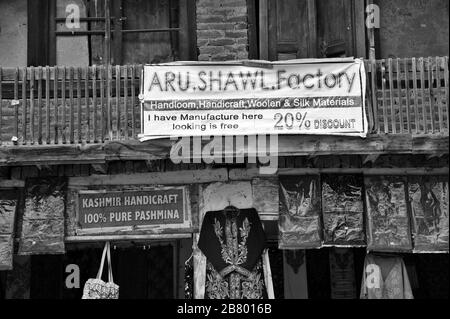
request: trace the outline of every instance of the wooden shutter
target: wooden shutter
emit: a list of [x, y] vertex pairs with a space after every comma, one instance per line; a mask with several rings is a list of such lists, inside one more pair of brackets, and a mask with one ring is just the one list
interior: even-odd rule
[[260, 0], [259, 14], [260, 58], [271, 60], [282, 60], [302, 58], [316, 58], [350, 56], [365, 57], [365, 51], [364, 2], [359, 0]]

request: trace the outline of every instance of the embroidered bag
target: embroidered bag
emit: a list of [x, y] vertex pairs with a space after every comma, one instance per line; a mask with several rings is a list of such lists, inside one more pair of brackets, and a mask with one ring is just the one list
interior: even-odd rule
[[[118, 299], [119, 295], [119, 286], [113, 282], [113, 277], [111, 264], [110, 247], [110, 243], [106, 241], [103, 251], [99, 271], [98, 269], [97, 277], [93, 279], [88, 279], [84, 286], [82, 299]], [[108, 282], [104, 282], [101, 277], [103, 270], [105, 255], [107, 256], [108, 268]]]

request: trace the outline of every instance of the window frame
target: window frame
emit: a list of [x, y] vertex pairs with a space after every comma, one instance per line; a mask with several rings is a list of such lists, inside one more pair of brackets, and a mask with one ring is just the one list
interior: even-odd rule
[[[28, 0], [28, 49], [27, 62], [28, 66], [53, 66], [57, 65], [56, 52], [56, 40], [57, 36], [71, 36], [70, 32], [57, 32], [56, 26], [64, 17], [56, 17], [56, 0]], [[105, 10], [105, 17], [97, 18], [81, 18], [80, 22], [92, 22], [93, 20], [105, 24], [104, 32], [96, 30], [84, 31], [75, 32], [74, 36], [87, 35], [104, 35], [105, 40], [103, 64], [107, 65], [114, 64], [118, 65], [122, 64], [122, 36], [127, 30], [122, 30], [122, 0], [104, 0], [105, 6], [110, 10]], [[134, 30], [131, 32], [178, 32], [179, 59], [183, 61], [197, 61], [197, 55], [195, 13], [195, 0], [179, 0], [179, 28], [171, 28]], [[112, 28], [112, 21], [117, 28]]]

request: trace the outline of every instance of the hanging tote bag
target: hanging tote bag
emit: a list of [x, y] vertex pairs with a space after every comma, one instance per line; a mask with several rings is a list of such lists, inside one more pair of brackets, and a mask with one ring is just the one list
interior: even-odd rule
[[[82, 299], [118, 299], [119, 295], [119, 286], [113, 282], [113, 278], [111, 262], [110, 249], [110, 243], [106, 241], [103, 251], [99, 271], [98, 269], [97, 277], [93, 279], [88, 279], [84, 286]], [[105, 254], [107, 259], [108, 265], [108, 282], [104, 282], [101, 278], [103, 270], [105, 258]]]

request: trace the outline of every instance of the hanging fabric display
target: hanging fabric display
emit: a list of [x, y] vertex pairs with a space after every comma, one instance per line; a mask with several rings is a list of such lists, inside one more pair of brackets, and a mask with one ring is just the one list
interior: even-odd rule
[[367, 226], [368, 250], [379, 251], [408, 251], [412, 250], [412, 245], [410, 225], [406, 199], [406, 178], [398, 176], [365, 176], [365, 182], [367, 209]]
[[67, 178], [33, 178], [26, 181], [25, 192], [25, 198], [23, 218], [21, 222], [21, 229], [18, 254], [21, 255], [46, 254], [61, 254], [65, 253], [64, 238], [64, 214], [66, 202], [66, 198]]
[[364, 219], [363, 216], [364, 212], [363, 197], [363, 175], [322, 175], [322, 202], [324, 241], [325, 245], [340, 246], [361, 246], [365, 245]]
[[280, 206], [279, 229], [279, 249], [297, 249], [320, 248], [322, 243], [320, 215], [321, 211], [320, 198], [320, 179], [319, 175], [306, 175], [302, 176], [280, 176]]
[[203, 220], [198, 243], [198, 247], [206, 257], [207, 261], [206, 272], [205, 299], [259, 299], [266, 298], [262, 260], [262, 256], [266, 243], [266, 237], [256, 209], [240, 209], [230, 206], [221, 211], [211, 211], [206, 213]]
[[449, 203], [448, 180], [446, 176], [408, 176], [408, 190], [412, 216], [413, 220], [414, 248], [415, 252], [440, 252], [449, 250], [449, 211], [448, 207]]
[[355, 274], [354, 253], [353, 249], [347, 248], [333, 248], [329, 250], [330, 277], [331, 287], [331, 299], [353, 299], [357, 298], [357, 291], [355, 279]]
[[19, 194], [18, 190], [9, 189], [11, 190], [0, 190], [0, 271], [13, 269], [13, 250], [14, 228], [14, 224]]
[[360, 298], [363, 299], [413, 299], [413, 295], [406, 267], [401, 257], [393, 256], [380, 256], [369, 254], [365, 259]]

